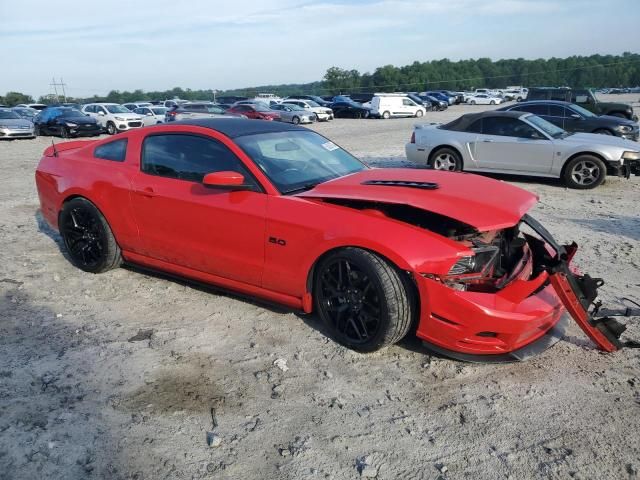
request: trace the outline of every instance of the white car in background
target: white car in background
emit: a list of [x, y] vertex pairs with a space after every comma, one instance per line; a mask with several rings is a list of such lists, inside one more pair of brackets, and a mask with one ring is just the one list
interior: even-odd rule
[[503, 102], [503, 98], [493, 96], [488, 94], [478, 94], [473, 96], [470, 96], [466, 102], [472, 105], [497, 105]]
[[81, 111], [90, 116], [96, 118], [97, 122], [105, 129], [108, 134], [113, 135], [119, 132], [125, 131], [143, 126], [143, 117], [130, 111], [121, 105], [113, 103], [92, 103], [84, 106]]
[[421, 117], [426, 113], [426, 109], [421, 105], [419, 105], [411, 99], [405, 94], [384, 94], [376, 93], [370, 101], [371, 116], [386, 119], [394, 117]]
[[291, 98], [289, 98], [285, 100], [284, 99], [283, 104], [291, 104], [296, 105], [314, 113], [319, 121], [326, 121], [333, 120], [334, 117], [333, 112], [330, 108], [320, 106], [319, 104], [312, 100]]
[[124, 104], [121, 105], [133, 112], [138, 108], [151, 106], [153, 105], [149, 102], [133, 102]]
[[150, 104], [149, 106], [145, 106], [136, 108], [133, 112], [142, 116], [142, 121], [145, 126], [153, 125], [165, 122], [165, 115], [168, 110], [166, 107], [153, 105]]

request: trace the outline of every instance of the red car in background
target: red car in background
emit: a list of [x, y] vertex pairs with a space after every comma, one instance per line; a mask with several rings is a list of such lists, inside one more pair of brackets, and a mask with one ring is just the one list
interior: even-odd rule
[[47, 148], [35, 173], [42, 215], [61, 235], [71, 261], [85, 272], [102, 273], [126, 262], [235, 290], [307, 312], [316, 312], [337, 342], [366, 353], [397, 342], [410, 333], [418, 336], [432, 350], [464, 360], [499, 361], [526, 358], [556, 341], [570, 313], [599, 347], [610, 352], [624, 345], [618, 339], [625, 328], [610, 318], [596, 318], [587, 310], [594, 301], [599, 281], [572, 273], [568, 266], [576, 247], [558, 245], [544, 228], [525, 213], [538, 201], [534, 194], [506, 183], [475, 175], [423, 169], [372, 169], [326, 138], [305, 128], [278, 122], [255, 122], [243, 119], [199, 119], [136, 129], [105, 140], [67, 142]]
[[280, 114], [263, 104], [241, 104], [230, 107], [226, 112], [245, 116], [250, 119], [256, 119], [272, 121], [275, 120], [280, 120]]

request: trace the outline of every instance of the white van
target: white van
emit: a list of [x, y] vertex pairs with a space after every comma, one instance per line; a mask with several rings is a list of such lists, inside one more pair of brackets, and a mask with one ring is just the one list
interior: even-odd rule
[[380, 94], [376, 93], [370, 102], [371, 106], [371, 115], [379, 118], [388, 119], [392, 117], [421, 117], [425, 114], [426, 110], [423, 106], [416, 103], [404, 94]]

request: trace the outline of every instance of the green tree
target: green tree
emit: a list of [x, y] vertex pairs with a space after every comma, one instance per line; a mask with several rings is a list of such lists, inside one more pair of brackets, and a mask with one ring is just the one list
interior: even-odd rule
[[28, 95], [18, 92], [8, 92], [4, 97], [2, 103], [10, 106], [14, 106], [18, 104], [27, 103], [34, 103], [34, 100], [32, 96]]

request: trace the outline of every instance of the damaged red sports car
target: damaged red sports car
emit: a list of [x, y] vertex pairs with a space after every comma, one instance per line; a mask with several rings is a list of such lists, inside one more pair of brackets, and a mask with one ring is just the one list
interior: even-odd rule
[[338, 342], [361, 351], [374, 351], [414, 333], [432, 350], [460, 359], [490, 361], [522, 359], [550, 345], [560, 334], [570, 313], [602, 350], [612, 351], [623, 346], [619, 338], [624, 327], [611, 318], [596, 318], [591, 309], [600, 281], [573, 274], [568, 266], [576, 246], [559, 246], [544, 228], [526, 214], [536, 201], [535, 195], [500, 181], [469, 174], [420, 169], [372, 169], [323, 136], [299, 126], [241, 119], [203, 119], [139, 129], [99, 141], [71, 141], [47, 148], [35, 174], [43, 216], [62, 235], [70, 260], [83, 271], [100, 273], [126, 263], [216, 285], [309, 312], [315, 311]]

